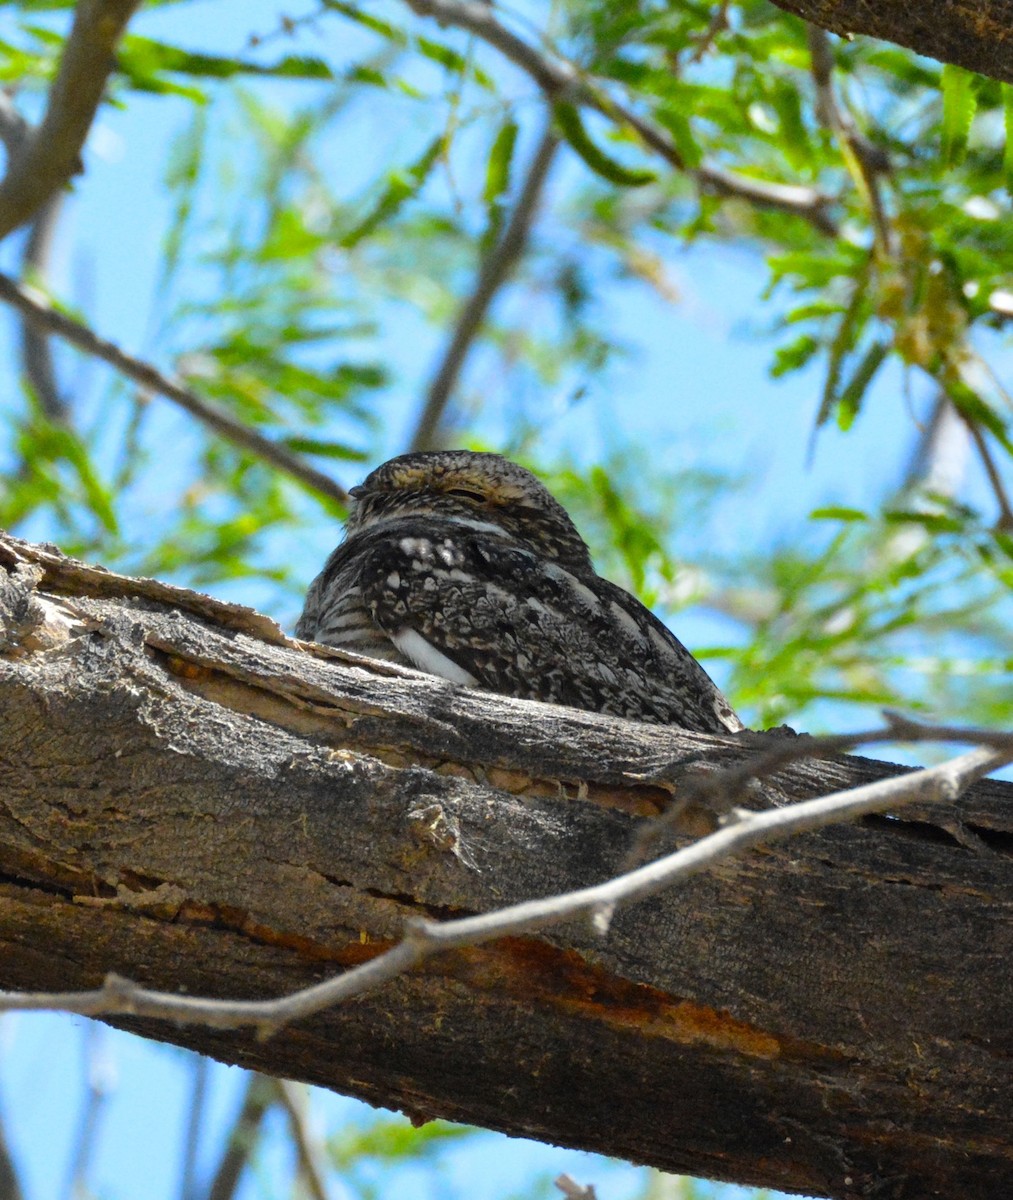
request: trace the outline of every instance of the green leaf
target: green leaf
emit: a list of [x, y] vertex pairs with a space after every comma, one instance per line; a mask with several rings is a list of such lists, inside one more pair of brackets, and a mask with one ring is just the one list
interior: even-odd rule
[[812, 510], [808, 516], [813, 520], [833, 520], [853, 522], [870, 520], [868, 514], [859, 509], [840, 506], [827, 506]]
[[941, 86], [943, 104], [941, 138], [941, 154], [943, 165], [949, 167], [963, 162], [967, 151], [968, 136], [977, 105], [977, 78], [973, 73], [952, 64], [945, 64], [942, 69]]
[[964, 417], [990, 431], [1009, 454], [1013, 455], [1013, 443], [1010, 439], [1005, 423], [1000, 415], [965, 382], [949, 380], [944, 385], [948, 396]]
[[342, 237], [340, 243], [345, 248], [353, 247], [380, 226], [394, 217], [404, 204], [421, 190], [433, 167], [444, 152], [446, 144], [445, 135], [441, 133], [434, 138], [419, 157], [405, 170], [390, 172], [386, 185], [371, 211], [360, 223]]
[[339, 0], [323, 0], [323, 7], [338, 12], [398, 46], [405, 46], [408, 41], [408, 37], [402, 29], [371, 14], [364, 12], [355, 5]]
[[374, 1159], [383, 1163], [395, 1163], [403, 1161], [421, 1161], [437, 1153], [445, 1146], [476, 1135], [476, 1129], [439, 1120], [431, 1121], [415, 1129], [403, 1118], [378, 1118], [366, 1128], [348, 1127], [337, 1135], [328, 1139], [327, 1148], [331, 1160], [338, 1166], [346, 1169], [357, 1165], [364, 1159]]
[[809, 334], [802, 334], [787, 345], [777, 348], [775, 352], [775, 359], [770, 369], [771, 377], [779, 378], [803, 367], [821, 350], [823, 344], [819, 339]]
[[437, 63], [453, 73], [463, 75], [469, 75], [484, 88], [492, 90], [494, 86], [492, 79], [466, 56], [442, 43], [424, 37], [420, 37], [414, 42], [424, 56]]
[[685, 113], [673, 105], [658, 110], [656, 114], [658, 121], [670, 134], [687, 168], [696, 168], [702, 159], [702, 150], [693, 135], [691, 124]]
[[509, 119], [499, 128], [490, 151], [483, 190], [483, 198], [486, 204], [487, 214], [486, 227], [482, 235], [480, 248], [483, 254], [498, 240], [504, 217], [504, 202], [511, 180], [513, 157], [516, 145], [518, 127], [515, 121]]
[[847, 307], [842, 316], [830, 348], [829, 362], [820, 405], [816, 420], [816, 429], [826, 423], [834, 409], [839, 396], [838, 388], [844, 361], [849, 352], [855, 347], [867, 320], [866, 294], [868, 289], [870, 260], [866, 259], [854, 280], [851, 296]]
[[559, 102], [552, 106], [558, 128], [565, 139], [591, 170], [608, 181], [623, 187], [639, 187], [656, 181], [658, 177], [653, 171], [628, 168], [605, 153], [591, 139], [584, 125], [579, 109], [571, 104]]
[[297, 453], [315, 455], [339, 459], [344, 461], [365, 462], [369, 457], [367, 453], [341, 443], [298, 436], [292, 436], [281, 439], [282, 443], [290, 450]]
[[512, 163], [518, 129], [517, 123], [509, 118], [500, 128], [493, 142], [487, 164], [485, 181], [483, 191], [483, 198], [487, 205], [492, 205], [509, 189]]
[[890, 351], [891, 346], [889, 342], [874, 342], [866, 351], [845, 388], [840, 392], [837, 403], [837, 417], [838, 427], [843, 431], [848, 431], [859, 411], [863, 397], [874, 376]]
[[163, 42], [131, 34], [124, 38], [118, 56], [119, 67], [134, 81], [150, 82], [160, 72], [190, 75], [203, 78], [226, 79], [245, 74], [270, 77], [304, 79], [331, 79], [332, 74], [328, 65], [321, 59], [308, 56], [287, 56], [271, 64], [262, 64], [244, 59], [190, 52]]

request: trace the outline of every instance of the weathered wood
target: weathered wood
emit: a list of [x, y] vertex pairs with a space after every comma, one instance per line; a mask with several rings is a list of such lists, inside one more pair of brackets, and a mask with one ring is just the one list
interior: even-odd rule
[[[465, 691], [430, 677], [295, 649], [265, 617], [159, 584], [123, 580], [7, 538], [0, 545], [0, 595], [0, 986], [67, 990], [97, 985], [110, 969], [155, 987], [219, 996], [275, 996], [317, 980], [392, 944], [409, 914], [462, 915], [601, 880], [623, 863], [638, 814], [655, 812], [687, 772], [741, 760], [741, 744]], [[605, 941], [581, 924], [438, 956], [386, 988], [258, 1042], [254, 1035], [126, 1020], [117, 1024], [261, 1070], [321, 1084], [423, 1117], [439, 1115], [687, 1172], [827, 1196], [1002, 1196], [1013, 1186], [1010, 1071], [1013, 1037], [1009, 984], [1013, 947], [1013, 785], [987, 781], [947, 810], [921, 809], [822, 832], [724, 865], [683, 888], [619, 912]], [[795, 799], [883, 777], [900, 769], [854, 756], [784, 769], [776, 785]]]
[[1013, 0], [934, 0], [930, 3], [913, 4], [906, 0], [772, 0], [779, 7], [839, 35], [865, 34], [909, 48], [921, 54], [1008, 82], [1013, 82]]

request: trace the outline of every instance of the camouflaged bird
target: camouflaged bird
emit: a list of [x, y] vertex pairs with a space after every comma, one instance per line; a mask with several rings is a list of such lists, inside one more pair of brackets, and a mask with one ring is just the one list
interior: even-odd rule
[[745, 728], [705, 671], [671, 632], [632, 595], [595, 573], [588, 549], [566, 511], [531, 472], [495, 454], [459, 450], [404, 454], [381, 465], [353, 490], [345, 537], [310, 587], [296, 631], [297, 637], [414, 667], [456, 683], [504, 694], [713, 734], [735, 732]]

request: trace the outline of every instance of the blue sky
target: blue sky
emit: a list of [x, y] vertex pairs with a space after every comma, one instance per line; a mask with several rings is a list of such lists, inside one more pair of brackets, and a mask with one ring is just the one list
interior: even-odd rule
[[[587, 462], [597, 458], [615, 432], [650, 445], [673, 466], [705, 465], [749, 478], [748, 487], [729, 508], [721, 536], [734, 545], [761, 546], [787, 536], [812, 509], [825, 504], [868, 506], [900, 479], [915, 430], [899, 376], [886, 371], [855, 430], [845, 437], [833, 428], [821, 434], [811, 466], [806, 455], [821, 382], [813, 370], [776, 382], [767, 375], [772, 350], [757, 329], [758, 298], [766, 277], [758, 256], [701, 245], [669, 254], [669, 270], [682, 300], [672, 307], [630, 284], [615, 285], [604, 298], [618, 333], [640, 348], [610, 376], [609, 392], [571, 411], [563, 394], [544, 397], [548, 412], [557, 413], [558, 440]], [[48, 1015], [21, 1015], [0, 1021], [0, 1099], [16, 1157], [28, 1183], [30, 1200], [61, 1197], [82, 1102], [88, 1050], [97, 1057], [110, 1090], [91, 1185], [102, 1197], [159, 1200], [178, 1194], [179, 1151], [193, 1068], [187, 1055], [111, 1031], [88, 1032], [85, 1021]], [[190, 116], [190, 105], [182, 101], [134, 95], [123, 110], [104, 109], [86, 153], [87, 174], [78, 184], [63, 227], [59, 274], [66, 296], [86, 309], [96, 330], [166, 366], [151, 338], [150, 308], [168, 209], [161, 181], [166, 143]], [[445, 1173], [468, 1200], [489, 1200], [522, 1191], [533, 1174], [565, 1172], [598, 1186], [600, 1200], [626, 1200], [639, 1184], [636, 1171], [554, 1148], [507, 1141], [491, 1135], [448, 1157]], [[210, 0], [143, 12], [134, 29], [210, 51], [237, 52], [251, 26], [266, 32], [276, 25], [276, 6], [257, 0]], [[388, 410], [385, 451], [401, 450], [418, 397], [441, 345], [441, 337], [418, 320], [384, 346], [400, 377]], [[216, 1067], [204, 1146], [212, 1148], [237, 1099], [240, 1073]], [[363, 1105], [321, 1092], [314, 1103], [324, 1128], [366, 1117]], [[338, 535], [323, 522], [299, 541], [307, 582]], [[261, 1177], [246, 1180], [244, 1197], [263, 1196], [282, 1174], [283, 1138], [272, 1139]], [[189, 435], [188, 419], [159, 400], [159, 435], [168, 445]], [[688, 612], [680, 617], [680, 633], [691, 645], [713, 637], [713, 618]], [[356, 39], [356, 34], [334, 20], [319, 37]], [[364, 126], [362, 147], [343, 148], [347, 158], [366, 153], [371, 131]], [[6, 372], [0, 404], [15, 394], [16, 380]], [[300, 84], [272, 85], [278, 96], [298, 96]], [[309, 32], [297, 47], [313, 52], [318, 34]], [[692, 557], [693, 533], [688, 530], [679, 547]], [[915, 387], [916, 408], [929, 396]], [[360, 470], [342, 476], [351, 484]]]

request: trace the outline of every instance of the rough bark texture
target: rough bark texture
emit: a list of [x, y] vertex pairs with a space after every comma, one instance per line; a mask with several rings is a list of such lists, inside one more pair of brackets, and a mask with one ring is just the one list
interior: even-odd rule
[[908, 0], [772, 0], [778, 7], [840, 35], [865, 34], [896, 43], [943, 62], [949, 62], [1006, 82], [1013, 82], [1013, 0], [933, 0], [929, 3], [912, 3]]
[[[463, 691], [427, 676], [299, 651], [257, 614], [157, 584], [128, 581], [10, 539], [0, 539], [0, 648], [0, 986], [60, 989], [96, 986], [111, 969], [148, 985], [210, 995], [266, 998], [315, 981], [390, 946], [408, 914], [462, 915], [601, 880], [621, 866], [638, 814], [654, 812], [687, 772], [741, 759], [735, 739], [709, 738]], [[826, 1196], [997, 1197], [1013, 1189], [1009, 1088], [1013, 1035], [1008, 976], [1013, 955], [1013, 786], [985, 782], [956, 804], [836, 828], [734, 861], [674, 892], [619, 912], [605, 941], [581, 924], [436, 957], [388, 987], [259, 1042], [253, 1034], [123, 1020], [129, 1028], [241, 1064], [334, 1088], [423, 1117], [439, 1115], [686, 1172]], [[846, 757], [785, 769], [776, 783], [797, 799], [893, 774], [898, 767]]]

